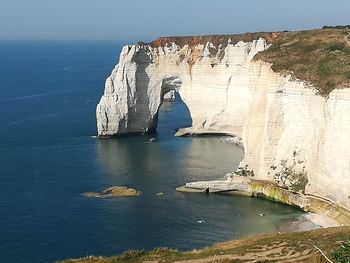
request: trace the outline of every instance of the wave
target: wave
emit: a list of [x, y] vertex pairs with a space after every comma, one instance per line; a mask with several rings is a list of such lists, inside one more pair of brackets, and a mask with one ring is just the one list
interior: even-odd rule
[[2, 123], [0, 127], [1, 130], [10, 126], [15, 126], [21, 124], [25, 122], [35, 121], [37, 120], [50, 118], [57, 117], [61, 115], [71, 113], [84, 111], [85, 110], [83, 107], [82, 109], [78, 109], [55, 113], [40, 115], [33, 117], [23, 119], [9, 122], [7, 123]]
[[46, 93], [42, 93], [29, 95], [25, 96], [15, 97], [3, 100], [0, 100], [0, 102], [16, 101], [17, 100], [29, 99], [33, 98], [46, 96], [54, 94], [56, 92], [48, 92]]
[[80, 66], [67, 66], [60, 69], [64, 71], [69, 71], [85, 67], [90, 66], [88, 65], [82, 65]]
[[3, 123], [1, 128], [4, 128], [10, 126], [14, 126], [22, 123], [25, 122], [38, 120], [44, 118], [49, 118], [58, 116], [60, 114], [54, 113], [53, 114], [49, 114], [41, 115], [34, 117], [18, 120], [6, 123]]
[[66, 66], [61, 68], [61, 70], [65, 71], [69, 71], [76, 70], [82, 68], [90, 67], [95, 66], [93, 67], [100, 66], [105, 66], [110, 64], [84, 64], [86, 65], [82, 65]]
[[0, 103], [7, 102], [22, 100], [30, 99], [40, 97], [51, 96], [49, 95], [60, 94], [70, 93], [74, 92], [90, 90], [86, 88], [82, 89], [77, 89], [58, 91], [54, 91], [43, 93], [33, 94], [24, 96], [9, 98], [4, 100], [0, 100]]

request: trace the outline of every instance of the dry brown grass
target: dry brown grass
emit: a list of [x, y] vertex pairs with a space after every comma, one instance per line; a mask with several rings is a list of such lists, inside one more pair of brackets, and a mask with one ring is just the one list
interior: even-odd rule
[[236, 43], [242, 40], [246, 42], [252, 41], [261, 37], [265, 38], [269, 42], [273, 42], [280, 33], [278, 32], [257, 32], [253, 33], [236, 34], [226, 35], [214, 35], [192, 36], [182, 36], [160, 37], [149, 44], [153, 47], [157, 47], [164, 46], [168, 43], [172, 43], [173, 42], [182, 47], [188, 44], [190, 47], [194, 47], [200, 44], [204, 45], [208, 42], [210, 42], [217, 47], [221, 44], [225, 47], [229, 39], [231, 39], [232, 43]]
[[311, 262], [326, 262], [320, 252], [316, 250], [314, 246], [318, 247], [329, 257], [333, 260], [333, 251], [339, 247], [341, 243], [349, 238], [350, 232], [350, 227], [339, 227], [335, 228], [321, 229], [305, 232], [265, 235], [218, 244], [212, 247], [197, 251], [185, 252], [181, 252], [169, 249], [156, 249], [147, 253], [140, 251], [128, 251], [119, 256], [109, 257], [87, 257], [79, 259], [65, 261], [61, 263], [71, 263], [75, 262], [82, 263], [118, 263], [165, 262], [190, 263], [213, 262]]
[[284, 73], [290, 73], [295, 77], [314, 85], [321, 95], [328, 95], [333, 89], [350, 87], [350, 47], [347, 42], [350, 29], [321, 29], [319, 30], [312, 30], [296, 32], [288, 32], [280, 34], [269, 49], [257, 54], [256, 59], [260, 59], [272, 63], [272, 69], [277, 72]]

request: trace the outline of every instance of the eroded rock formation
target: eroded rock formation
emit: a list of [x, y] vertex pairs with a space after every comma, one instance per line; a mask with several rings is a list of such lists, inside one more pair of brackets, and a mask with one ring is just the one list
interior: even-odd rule
[[175, 90], [170, 90], [169, 92], [165, 93], [163, 97], [163, 101], [167, 101], [170, 102], [175, 101], [175, 95], [176, 97], [175, 92]]
[[[298, 182], [305, 193], [322, 197], [350, 209], [350, 113], [350, 89], [335, 89], [327, 97], [319, 96], [313, 87], [288, 75], [277, 74], [271, 68], [271, 64], [260, 60], [254, 61], [253, 57], [270, 46], [263, 37], [249, 42], [240, 41], [236, 43], [229, 42], [215, 46], [211, 43], [191, 45], [177, 45], [173, 43], [154, 45], [139, 44], [124, 47], [120, 55], [119, 62], [106, 82], [105, 91], [96, 109], [98, 132], [99, 136], [109, 136], [127, 133], [143, 133], [155, 130], [157, 125], [157, 115], [165, 93], [176, 90], [190, 111], [193, 126], [184, 131], [188, 133], [221, 133], [241, 137], [246, 154], [240, 165], [254, 172], [254, 178], [274, 181], [285, 187], [293, 187], [293, 182]], [[302, 181], [297, 179], [298, 174], [304, 176]]]

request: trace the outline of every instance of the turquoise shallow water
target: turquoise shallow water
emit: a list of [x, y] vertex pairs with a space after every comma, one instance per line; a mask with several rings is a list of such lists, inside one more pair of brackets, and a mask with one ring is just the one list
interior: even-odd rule
[[[263, 232], [276, 231], [278, 227], [294, 220], [302, 213], [288, 206], [251, 198], [177, 193], [174, 188], [188, 181], [217, 179], [236, 168], [243, 155], [242, 150], [229, 144], [222, 143], [218, 137], [177, 138], [173, 136], [175, 128], [189, 126], [190, 120], [187, 109], [179, 100], [174, 103], [165, 103], [160, 111], [157, 141], [150, 143], [149, 136], [137, 136], [108, 140], [101, 140], [90, 137], [96, 134], [95, 119], [95, 106], [103, 91], [104, 80], [115, 64], [122, 43], [66, 42], [0, 42], [0, 117], [0, 184], [2, 196], [0, 202], [0, 257], [2, 262], [51, 262], [56, 260], [93, 254], [102, 255], [112, 255], [128, 249], [151, 249], [160, 245], [182, 249], [191, 249], [230, 239]], [[128, 185], [144, 192], [140, 197], [113, 199], [92, 199], [81, 196], [82, 191], [99, 191], [112, 185]], [[157, 192], [163, 192], [164, 196], [157, 196]], [[264, 218], [258, 215], [265, 212]]]

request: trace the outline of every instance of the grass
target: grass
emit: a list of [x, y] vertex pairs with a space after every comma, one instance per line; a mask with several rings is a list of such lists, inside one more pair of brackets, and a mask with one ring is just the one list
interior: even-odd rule
[[198, 251], [184, 252], [166, 248], [159, 248], [149, 252], [137, 251], [128, 251], [119, 256], [107, 257], [97, 257], [91, 256], [78, 259], [72, 259], [60, 262], [63, 263], [118, 263], [165, 262], [163, 263], [176, 261], [185, 262], [188, 260], [197, 260], [195, 262], [202, 262], [206, 259], [212, 262], [247, 262], [258, 259], [262, 262], [274, 262], [280, 260], [302, 260], [300, 262], [326, 262], [314, 246], [319, 248], [330, 258], [336, 262], [336, 258], [340, 255], [344, 255], [344, 251], [338, 249], [349, 239], [350, 233], [350, 227], [337, 227], [333, 228], [321, 229], [304, 232], [298, 232], [282, 234], [272, 234], [221, 243]]
[[337, 262], [344, 263], [350, 263], [350, 239], [345, 242], [345, 241], [342, 242], [339, 248], [338, 248], [333, 252], [333, 256], [336, 260]]
[[279, 72], [285, 74], [291, 74], [296, 78], [311, 84], [318, 90], [319, 94], [326, 96], [333, 90], [339, 88], [350, 87], [350, 45], [346, 42], [346, 38], [350, 39], [348, 36], [350, 29], [339, 29], [331, 28], [329, 29], [324, 29], [295, 32], [283, 32], [278, 35], [270, 48], [265, 51], [258, 53], [255, 59], [260, 59], [272, 63], [272, 68], [275, 72]]

